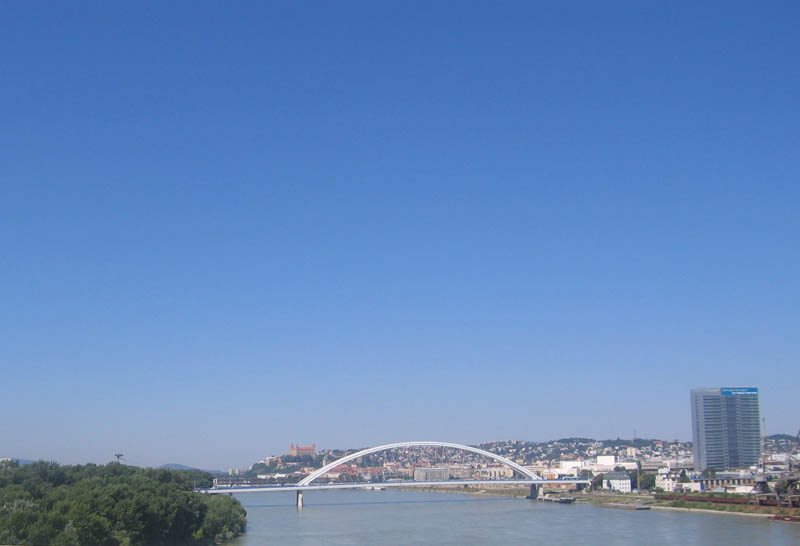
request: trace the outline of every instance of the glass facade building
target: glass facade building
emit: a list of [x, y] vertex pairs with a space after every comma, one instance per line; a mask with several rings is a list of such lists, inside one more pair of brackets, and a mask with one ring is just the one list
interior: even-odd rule
[[761, 434], [758, 389], [753, 387], [724, 387], [711, 389], [692, 389], [691, 394], [691, 401], [694, 461], [696, 469], [703, 470], [710, 468], [718, 470], [747, 467], [758, 463], [761, 453]]

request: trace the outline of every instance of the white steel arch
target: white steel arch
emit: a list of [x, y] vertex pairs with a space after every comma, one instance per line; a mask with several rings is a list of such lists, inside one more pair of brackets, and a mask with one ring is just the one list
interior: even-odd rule
[[308, 485], [314, 480], [340, 465], [359, 457], [382, 451], [403, 447], [416, 447], [423, 446], [446, 447], [476, 453], [496, 460], [510, 467], [519, 473], [535, 481], [543, 480], [536, 474], [526, 469], [520, 465], [504, 457], [475, 447], [454, 443], [431, 441], [408, 441], [382, 445], [365, 449], [349, 455], [345, 456], [314, 471], [296, 484], [299, 486]]

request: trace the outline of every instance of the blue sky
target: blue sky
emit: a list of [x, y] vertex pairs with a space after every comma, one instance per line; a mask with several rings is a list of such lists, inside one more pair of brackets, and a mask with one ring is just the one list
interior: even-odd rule
[[795, 432], [800, 332], [798, 33], [799, 8], [793, 2], [739, 3], [445, 3], [153, 3], [130, 5], [4, 3], [0, 20], [0, 359], [4, 388], [0, 403], [0, 456], [104, 462], [119, 450], [137, 464], [181, 463], [209, 467], [244, 466], [295, 441], [340, 449], [410, 439], [435, 439], [469, 443], [499, 439], [543, 440], [567, 436], [690, 438], [689, 388], [704, 386], [758, 385], [768, 432]]

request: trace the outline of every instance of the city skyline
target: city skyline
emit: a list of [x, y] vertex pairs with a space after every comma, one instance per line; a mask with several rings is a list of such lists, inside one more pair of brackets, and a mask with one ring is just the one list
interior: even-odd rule
[[[634, 445], [640, 442], [663, 442], [669, 444], [675, 443], [690, 446], [694, 445], [693, 438], [687, 439], [651, 436], [644, 437], [640, 435], [629, 437], [622, 436], [597, 438], [577, 435], [555, 437], [544, 440], [515, 439], [509, 438], [478, 441], [466, 445], [481, 446], [510, 443], [515, 444], [533, 444], [545, 446], [562, 441], [580, 439], [602, 444], [621, 442], [626, 445]], [[159, 463], [145, 463], [134, 458], [139, 455], [133, 454], [134, 459], [122, 453], [116, 453], [107, 460], [103, 459], [68, 462], [57, 460], [47, 456], [30, 458], [1, 456], [0, 461], [17, 459], [21, 461], [30, 462], [38, 460], [52, 461], [62, 464], [81, 464], [85, 463], [104, 464], [115, 459], [135, 466], [159, 468], [177, 464], [185, 467], [211, 471], [224, 471], [224, 467], [242, 469], [246, 468], [259, 461], [262, 454], [253, 454], [250, 461], [242, 466], [229, 467], [225, 464], [216, 469], [208, 465], [201, 465], [185, 464], [191, 461], [171, 460]], [[302, 446], [291, 441], [288, 448], [271, 450], [264, 456], [268, 458], [300, 455], [306, 452], [312, 453], [320, 451], [327, 452], [346, 452], [366, 448], [365, 444], [346, 446], [327, 446], [317, 449], [315, 442], [310, 446]], [[764, 436], [763, 440], [779, 437], [795, 438], [796, 434], [787, 432], [774, 431]], [[694, 446], [689, 450], [694, 458]], [[692, 389], [699, 391], [706, 391], [710, 389]], [[740, 465], [733, 468], [741, 468]]]
[[117, 452], [144, 466], [177, 462], [205, 468], [244, 466], [295, 441], [342, 448], [425, 438], [471, 444], [498, 439], [544, 440], [567, 436], [692, 438], [686, 392], [705, 385], [757, 385], [768, 432], [793, 433], [800, 425], [788, 407], [800, 382], [800, 254], [797, 248], [800, 165], [796, 4], [553, 5], [472, 3], [415, 5], [244, 3], [229, 6], [200, 1], [150, 5], [8, 3], [0, 22], [3, 62], [0, 110], [6, 131], [0, 131], [0, 359], [4, 389], [0, 404], [0, 457], [51, 458], [67, 463], [106, 462]]

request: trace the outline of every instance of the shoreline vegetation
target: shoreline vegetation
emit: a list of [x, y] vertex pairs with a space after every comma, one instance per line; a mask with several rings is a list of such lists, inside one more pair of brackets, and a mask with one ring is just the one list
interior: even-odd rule
[[228, 542], [245, 531], [246, 512], [236, 498], [221, 495], [203, 495], [191, 492], [194, 486], [212, 482], [212, 475], [198, 471], [137, 468], [116, 463], [104, 465], [61, 465], [51, 462], [40, 461], [23, 467], [12, 461], [0, 464], [0, 544], [71, 546], [207, 546]]
[[[568, 494], [575, 497], [577, 503], [585, 504], [604, 505], [614, 504], [619, 505], [642, 505], [652, 509], [715, 514], [725, 514], [767, 518], [774, 516], [781, 516], [800, 517], [800, 509], [783, 507], [750, 505], [746, 504], [719, 504], [710, 502], [683, 500], [659, 500], [648, 494], [637, 495], [633, 494], [617, 494], [602, 492], [582, 492]], [[408, 488], [418, 490], [435, 491], [446, 493], [458, 493], [474, 495], [490, 495], [517, 498], [526, 498], [529, 494], [528, 488], [512, 487], [453, 487], [449, 488]], [[562, 495], [554, 492], [556, 496]]]

